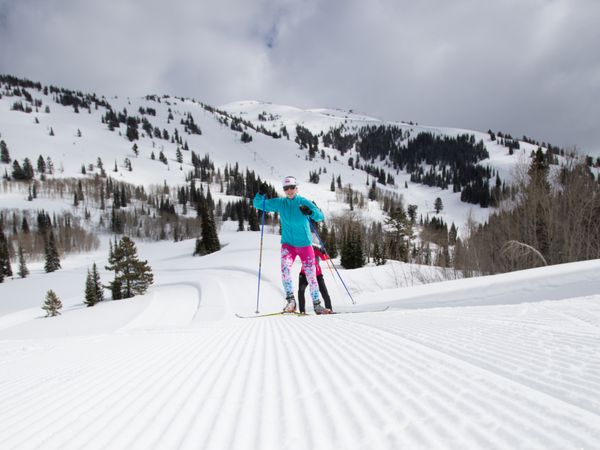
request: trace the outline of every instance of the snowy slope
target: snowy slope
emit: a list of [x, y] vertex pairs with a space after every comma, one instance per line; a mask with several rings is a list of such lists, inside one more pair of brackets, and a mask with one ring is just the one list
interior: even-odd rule
[[[349, 209], [329, 188], [333, 176], [340, 177], [344, 186], [351, 185], [354, 190], [366, 194], [368, 175], [361, 170], [353, 170], [347, 163], [350, 152], [342, 157], [337, 150], [325, 148], [325, 152], [332, 160], [317, 158], [308, 162], [306, 150], [299, 149], [294, 141], [296, 124], [300, 124], [316, 133], [344, 124], [352, 130], [371, 125], [392, 124], [367, 115], [326, 108], [303, 110], [294, 107], [253, 101], [237, 102], [217, 107], [223, 111], [276, 132], [285, 124], [290, 134], [290, 140], [273, 138], [248, 129], [254, 140], [246, 145], [240, 141], [240, 134], [219, 122], [220, 114], [207, 111], [198, 101], [165, 96], [144, 98], [110, 97], [106, 99], [117, 113], [126, 110], [128, 115], [148, 118], [152, 125], [173, 135], [176, 128], [192, 150], [201, 157], [208, 154], [219, 170], [237, 163], [242, 170], [252, 170], [276, 187], [284, 176], [294, 174], [301, 182], [301, 194], [313, 199], [327, 214], [338, 214]], [[181, 185], [191, 168], [191, 152], [183, 151], [184, 162], [181, 166], [176, 160], [177, 143], [144, 135], [143, 130], [137, 143], [140, 153], [137, 158], [132, 149], [133, 144], [125, 137], [126, 127], [122, 125], [112, 133], [100, 118], [107, 112], [104, 107], [76, 112], [72, 108], [60, 105], [53, 100], [53, 94], [45, 95], [40, 91], [28, 89], [33, 99], [42, 102], [42, 108], [29, 114], [11, 109], [15, 101], [23, 101], [22, 97], [5, 95], [0, 98], [0, 138], [7, 143], [12, 158], [21, 161], [28, 156], [35, 167], [38, 156], [52, 157], [58, 177], [81, 177], [81, 167], [96, 163], [101, 157], [106, 171], [112, 178], [146, 186]], [[491, 210], [460, 202], [460, 194], [410, 182], [410, 175], [395, 172], [396, 187], [385, 186], [390, 190], [402, 195], [406, 204], [418, 205], [418, 215], [434, 215], [433, 203], [436, 197], [442, 198], [444, 209], [440, 215], [448, 224], [455, 223], [460, 232], [470, 214], [474, 220], [485, 221]], [[532, 146], [522, 142], [522, 151], [510, 156], [505, 148], [490, 140], [488, 134], [474, 131], [398, 123], [393, 124], [411, 131], [413, 136], [422, 131], [453, 135], [468, 132], [483, 140], [490, 154], [490, 160], [482, 162], [496, 168], [504, 181], [511, 178], [514, 167], [530, 153]], [[180, 121], [190, 113], [202, 131], [202, 135], [188, 135]], [[379, 221], [383, 215], [374, 201], [367, 209], [357, 213]], [[309, 174], [323, 169], [318, 186], [309, 182]], [[156, 116], [139, 114], [139, 108], [154, 108]], [[160, 150], [168, 157], [167, 165], [157, 161]], [[3, 198], [6, 193], [0, 188], [1, 207], [11, 207]], [[258, 115], [265, 112], [274, 120], [258, 121]], [[0, 163], [0, 174], [11, 171], [11, 166]], [[131, 160], [133, 171], [127, 171], [124, 165], [125, 157]], [[212, 193], [219, 200], [218, 188], [213, 185]], [[34, 202], [26, 207], [33, 209], [40, 208]], [[157, 159], [149, 159], [153, 151]], [[51, 112], [44, 112], [47, 105]]]
[[[107, 301], [92, 308], [83, 308], [81, 295], [89, 256], [67, 258], [61, 280], [36, 272], [28, 279], [0, 284], [0, 297], [15, 306], [0, 315], [0, 440], [2, 448], [115, 448], [305, 449], [488, 448], [598, 448], [600, 444], [600, 302], [599, 260], [488, 277], [422, 285], [406, 278], [401, 288], [392, 288], [399, 278], [380, 276], [374, 285], [372, 270], [341, 271], [358, 303], [355, 307], [327, 272], [326, 277], [337, 310], [362, 310], [383, 303], [392, 307], [385, 312], [324, 316], [237, 319], [233, 313], [253, 314], [256, 302], [259, 233], [224, 233], [225, 248], [201, 259], [189, 256], [190, 242], [139, 244], [140, 257], [149, 259], [157, 280], [146, 296], [122, 301]], [[262, 312], [280, 309], [283, 297], [278, 274], [278, 236], [266, 235], [260, 305]], [[26, 281], [31, 290], [53, 288], [66, 303], [62, 316], [41, 319], [41, 296], [36, 307], [21, 290], [20, 281]]]
[[[397, 263], [340, 272], [357, 303], [353, 305], [338, 279], [327, 269], [324, 274], [336, 311], [362, 311], [389, 306], [385, 312], [306, 317], [286, 316], [240, 319], [234, 314], [253, 315], [256, 306], [259, 233], [228, 231], [232, 224], [225, 224], [220, 234], [223, 250], [203, 257], [191, 257], [193, 242], [137, 242], [138, 252], [152, 266], [155, 282], [146, 295], [123, 301], [107, 301], [87, 309], [83, 304], [85, 273], [95, 261], [105, 284], [112, 279], [105, 267], [110, 236], [102, 236], [99, 250], [61, 259], [62, 270], [46, 275], [40, 262], [27, 261], [31, 274], [27, 279], [8, 279], [0, 285], [0, 449], [56, 448], [167, 449], [176, 448], [253, 449], [540, 448], [600, 448], [600, 261], [589, 261], [482, 278], [450, 280], [461, 275], [429, 267]], [[278, 187], [283, 176], [294, 173], [301, 181], [301, 194], [316, 200], [329, 218], [349, 208], [328, 190], [332, 175], [366, 193], [366, 173], [349, 168], [346, 155], [333, 162], [336, 150], [324, 149], [333, 160], [309, 160], [293, 141], [296, 123], [318, 132], [343, 124], [350, 128], [383, 123], [365, 114], [322, 108], [307, 110], [253, 101], [231, 103], [218, 108], [275, 131], [285, 124], [292, 137], [278, 140], [250, 130], [254, 141], [247, 143], [197, 102], [164, 96], [160, 102], [151, 99], [109, 98], [114, 110], [136, 115], [140, 107], [157, 109], [150, 121], [161, 129], [184, 131], [179, 119], [191, 112], [203, 135], [181, 135], [201, 158], [208, 153], [218, 169], [237, 162]], [[0, 139], [7, 141], [12, 159], [52, 157], [58, 177], [82, 176], [81, 165], [95, 164], [100, 155], [110, 177], [149, 187], [182, 184], [192, 164], [186, 151], [182, 168], [175, 160], [176, 143], [143, 136], [137, 142], [141, 154], [136, 158], [123, 128], [111, 133], [101, 121], [104, 109], [75, 112], [39, 92], [29, 91], [45, 105], [35, 114], [11, 111], [15, 96], [0, 97]], [[490, 211], [459, 202], [459, 194], [409, 183], [407, 174], [396, 174], [397, 191], [422, 214], [432, 214], [434, 197], [442, 197], [444, 221], [462, 226], [470, 215], [483, 221]], [[279, 237], [266, 229], [259, 310], [265, 312], [281, 310], [283, 294], [279, 272]], [[73, 210], [70, 199], [48, 198], [43, 192], [32, 202], [26, 202], [27, 185], [13, 191], [0, 183], [0, 209]], [[527, 144], [512, 157], [484, 133], [472, 132], [486, 143], [492, 165], [505, 179], [532, 148]], [[64, 304], [61, 317], [44, 318], [41, 306], [47, 289], [54, 289]], [[467, 130], [396, 123], [414, 134], [423, 131], [454, 135]], [[318, 185], [308, 183], [309, 172], [326, 168]], [[382, 217], [375, 203], [359, 213], [369, 218]], [[162, 150], [169, 160], [168, 166], [149, 158]], [[123, 168], [124, 158], [132, 159], [132, 173]], [[225, 197], [211, 186], [215, 199]], [[257, 120], [265, 112], [272, 120]], [[0, 163], [0, 173], [11, 168]]]

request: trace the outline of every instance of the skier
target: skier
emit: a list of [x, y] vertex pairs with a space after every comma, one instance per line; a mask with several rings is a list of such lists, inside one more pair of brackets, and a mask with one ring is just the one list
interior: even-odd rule
[[[327, 288], [325, 284], [323, 274], [319, 262], [321, 260], [323, 261], [329, 259], [324, 249], [317, 246], [313, 246], [313, 250], [315, 255], [316, 277], [320, 293], [323, 298], [325, 304], [325, 308], [333, 313], [332, 309], [331, 300]], [[299, 275], [299, 283], [298, 296], [300, 313], [305, 313], [305, 299], [304, 295], [306, 287], [309, 284], [303, 269]]]
[[285, 198], [278, 198], [266, 199], [267, 185], [263, 183], [253, 201], [253, 205], [256, 209], [268, 212], [278, 212], [281, 225], [281, 266], [282, 282], [286, 297], [286, 304], [283, 311], [290, 313], [295, 312], [296, 308], [291, 270], [295, 258], [300, 257], [309, 287], [313, 303], [313, 309], [316, 314], [327, 314], [331, 312], [320, 304], [319, 295], [319, 288], [316, 276], [315, 257], [312, 245], [312, 238], [307, 217], [311, 218], [317, 222], [323, 220], [324, 214], [311, 201], [297, 194], [298, 190], [296, 177], [288, 176], [283, 179], [283, 189], [285, 193]]

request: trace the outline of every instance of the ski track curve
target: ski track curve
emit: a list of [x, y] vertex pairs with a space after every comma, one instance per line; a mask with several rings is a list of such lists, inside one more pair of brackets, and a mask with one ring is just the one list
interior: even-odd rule
[[[44, 346], [28, 342], [2, 342], [1, 350], [10, 357], [0, 360], [0, 447], [10, 449], [176, 449], [303, 449], [487, 448], [599, 448], [600, 431], [600, 330], [596, 327], [599, 309], [582, 300], [570, 313], [575, 319], [558, 328], [552, 324], [566, 322], [557, 303], [530, 306], [512, 305], [497, 309], [494, 318], [485, 316], [485, 307], [446, 308], [330, 316], [279, 316], [247, 320], [227, 319], [207, 325], [193, 320], [187, 327], [151, 328], [132, 327], [110, 335], [54, 339]], [[213, 284], [214, 292], [227, 295], [227, 283]], [[227, 282], [244, 282], [244, 274]]]

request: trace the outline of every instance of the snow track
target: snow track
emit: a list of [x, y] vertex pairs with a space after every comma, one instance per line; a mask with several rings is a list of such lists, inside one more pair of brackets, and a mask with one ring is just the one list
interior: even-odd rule
[[[115, 448], [139, 449], [202, 448], [210, 449], [417, 448], [597, 448], [600, 441], [600, 330], [597, 326], [600, 309], [592, 299], [578, 299], [568, 308], [565, 301], [523, 305], [447, 308], [322, 317], [287, 316], [213, 322], [209, 328], [195, 322], [189, 328], [123, 328], [117, 334], [47, 340], [44, 346], [23, 341], [3, 341], [0, 346], [0, 440], [2, 448], [86, 449]], [[188, 286], [181, 291], [193, 294]], [[576, 321], [565, 320], [566, 313]]]

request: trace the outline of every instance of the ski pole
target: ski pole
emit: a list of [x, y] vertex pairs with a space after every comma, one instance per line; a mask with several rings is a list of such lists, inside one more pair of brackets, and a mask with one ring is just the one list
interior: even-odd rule
[[263, 240], [264, 228], [265, 208], [266, 200], [263, 196], [262, 214], [261, 225], [261, 233], [260, 246], [259, 259], [258, 282], [257, 296], [256, 311], [257, 315], [259, 312], [259, 302], [260, 286], [261, 276], [262, 260]]
[[[331, 263], [340, 280], [346, 291], [348, 295], [351, 300], [352, 304], [356, 304], [356, 303], [349, 291], [345, 283], [335, 265], [332, 260]], [[320, 237], [318, 233], [308, 217], [307, 218], [307, 219], [312, 230], [316, 236], [323, 249], [327, 250], [326, 249], [325, 246]]]

